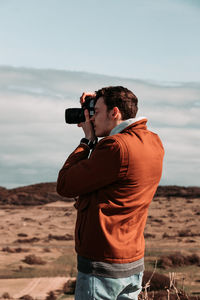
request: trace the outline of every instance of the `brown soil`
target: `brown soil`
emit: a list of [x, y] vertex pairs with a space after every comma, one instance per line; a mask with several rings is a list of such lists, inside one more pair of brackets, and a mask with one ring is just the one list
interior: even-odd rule
[[[55, 184], [48, 183], [10, 190], [0, 188], [0, 279], [0, 297], [7, 292], [11, 296], [15, 298], [28, 294], [35, 298], [44, 299], [50, 291], [54, 291], [61, 288], [68, 278], [76, 276], [76, 257], [74, 249], [74, 242], [73, 238], [76, 213], [72, 199], [65, 199], [61, 202], [61, 198], [55, 194]], [[174, 272], [178, 283], [187, 291], [197, 296], [200, 291], [200, 270], [197, 257], [200, 257], [200, 236], [199, 232], [200, 224], [200, 196], [197, 197], [199, 189], [195, 188], [188, 190], [188, 195], [186, 188], [180, 187], [181, 193], [181, 197], [171, 195], [177, 191], [177, 187], [168, 189], [165, 187], [159, 190], [150, 207], [149, 214], [145, 231], [146, 245], [146, 252], [145, 259], [146, 271], [152, 271], [156, 261], [158, 262], [157, 273], [161, 273], [168, 276], [169, 272]], [[178, 252], [181, 256], [178, 257], [183, 260], [191, 256], [196, 257], [196, 263], [178, 266], [174, 263], [168, 264], [165, 263], [165, 267], [159, 266], [159, 260], [164, 257], [170, 259], [170, 255], [175, 256]], [[43, 265], [29, 265], [23, 260], [30, 255], [38, 257], [47, 263]], [[52, 202], [54, 198], [57, 202]]]
[[27, 279], [29, 278], [17, 279], [1, 279], [0, 282], [0, 295], [2, 295], [3, 291], [7, 290], [10, 296], [14, 298], [15, 299], [19, 298], [25, 295], [29, 295], [33, 297], [34, 298], [41, 299], [45, 299], [45, 298], [50, 291], [55, 290], [62, 289], [63, 285], [67, 282], [68, 278], [62, 277], [56, 277], [54, 278], [35, 278]]

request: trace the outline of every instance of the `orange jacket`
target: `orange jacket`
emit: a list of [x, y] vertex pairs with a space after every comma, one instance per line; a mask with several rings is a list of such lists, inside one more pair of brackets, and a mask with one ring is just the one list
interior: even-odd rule
[[57, 191], [61, 196], [71, 197], [80, 196], [76, 203], [77, 211], [77, 217], [75, 233], [75, 246], [76, 250], [79, 255], [92, 260], [114, 263], [126, 263], [136, 261], [144, 256], [144, 250], [145, 246], [143, 233], [146, 222], [148, 212], [148, 208], [156, 190], [161, 177], [164, 152], [162, 144], [158, 136], [147, 129], [146, 124], [147, 120], [143, 119], [129, 126], [119, 133], [115, 135], [106, 137], [99, 142], [89, 158], [89, 150], [86, 145], [80, 144], [67, 160], [59, 173], [57, 184]]

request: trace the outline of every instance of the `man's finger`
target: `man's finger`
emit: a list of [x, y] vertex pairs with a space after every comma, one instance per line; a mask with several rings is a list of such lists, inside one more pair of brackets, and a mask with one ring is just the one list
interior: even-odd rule
[[89, 92], [85, 93], [85, 91], [80, 98], [80, 102], [82, 105], [85, 101], [85, 97], [87, 96], [94, 97], [97, 95], [93, 92]]
[[80, 102], [82, 105], [85, 101], [85, 97], [86, 93], [83, 93], [81, 97], [80, 98]]
[[85, 108], [84, 113], [86, 122], [90, 121], [89, 111], [86, 109]]

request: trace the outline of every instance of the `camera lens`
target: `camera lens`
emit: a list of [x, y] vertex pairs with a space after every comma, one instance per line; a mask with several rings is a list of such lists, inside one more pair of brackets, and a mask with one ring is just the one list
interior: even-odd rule
[[85, 121], [84, 110], [81, 108], [70, 108], [65, 110], [65, 119], [66, 123], [71, 124], [77, 124]]

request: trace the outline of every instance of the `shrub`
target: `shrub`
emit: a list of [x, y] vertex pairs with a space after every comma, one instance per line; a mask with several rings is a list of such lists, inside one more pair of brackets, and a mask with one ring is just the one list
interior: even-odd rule
[[56, 300], [57, 298], [54, 292], [52, 291], [50, 291], [47, 296], [46, 299], [47, 300]]
[[32, 237], [34, 238], [26, 239], [18, 239], [14, 242], [17, 243], [34, 243], [40, 241], [40, 239], [36, 237]]
[[13, 248], [7, 247], [5, 247], [1, 249], [3, 250], [1, 251], [11, 253], [15, 253], [15, 250]]
[[174, 255], [170, 255], [169, 258], [171, 259], [173, 267], [174, 266], [182, 266], [186, 264], [187, 264], [186, 258], [180, 253], [175, 253]]
[[28, 248], [24, 248], [18, 247], [19, 248], [15, 248], [15, 252], [17, 253], [24, 252], [29, 252], [29, 249]]
[[197, 254], [193, 254], [189, 256], [185, 256], [178, 252], [167, 256], [162, 256], [158, 261], [158, 267], [166, 269], [166, 268], [173, 267], [180, 267], [186, 265], [194, 265], [194, 264], [199, 266], [200, 264], [200, 258]]
[[157, 236], [154, 234], [148, 233], [144, 233], [144, 237], [147, 238], [155, 238]]
[[[148, 292], [148, 300], [179, 300], [177, 299], [184, 300], [199, 300], [200, 298], [196, 296], [189, 296], [185, 294], [182, 293], [178, 293], [178, 296], [175, 292], [171, 292], [169, 296], [168, 293], [166, 290], [161, 290], [163, 291], [156, 291]], [[144, 300], [145, 298], [145, 296], [143, 292], [139, 295], [138, 299], [140, 300]]]
[[183, 230], [179, 231], [178, 236], [181, 237], [190, 237], [191, 235], [191, 233], [189, 229], [185, 229], [187, 230]]
[[172, 260], [167, 256], [162, 256], [158, 261], [158, 267], [163, 268], [165, 269], [173, 266]]
[[6, 293], [3, 293], [2, 298], [5, 299], [11, 299], [11, 298], [8, 292], [4, 292]]
[[29, 236], [25, 233], [19, 233], [18, 236], [21, 237], [26, 237]]
[[24, 295], [18, 299], [22, 300], [33, 300], [33, 297], [29, 295]]
[[48, 236], [48, 240], [53, 240], [51, 239], [58, 240], [73, 240], [74, 239], [72, 235], [71, 234], [59, 235], [55, 235], [49, 234]]
[[[142, 285], [145, 286], [145, 285], [149, 280], [151, 278], [150, 286], [150, 290], [152, 291], [156, 291], [166, 289], [168, 286], [169, 288], [170, 281], [168, 277], [162, 274], [156, 273], [154, 273], [150, 271], [144, 271], [143, 280]], [[151, 277], [152, 275], [152, 278]]]
[[196, 254], [192, 254], [192, 255], [187, 257], [189, 262], [191, 263], [189, 264], [195, 264], [199, 266], [200, 264], [200, 257]]
[[66, 294], [74, 294], [75, 292], [76, 283], [76, 279], [72, 280], [74, 279], [72, 279], [68, 280], [64, 285], [63, 288], [63, 292]]
[[28, 257], [27, 255], [23, 261], [24, 262], [31, 265], [37, 264], [38, 265], [43, 265], [47, 263], [41, 259], [41, 258], [34, 255], [28, 255]]
[[26, 248], [19, 248], [21, 247], [15, 248], [5, 247], [1, 249], [3, 250], [2, 251], [10, 253], [14, 253], [27, 252], [30, 250]]
[[51, 252], [50, 248], [46, 247], [43, 249], [43, 251], [48, 253]]
[[[187, 295], [184, 291], [181, 290], [176, 287], [175, 274], [176, 273], [169, 273], [169, 278], [162, 274], [155, 273], [155, 269], [154, 272], [150, 272], [146, 271], [144, 272], [143, 283], [143, 289], [138, 298], [140, 300], [200, 300], [200, 297], [191, 296]], [[149, 287], [151, 291], [147, 291]]]

